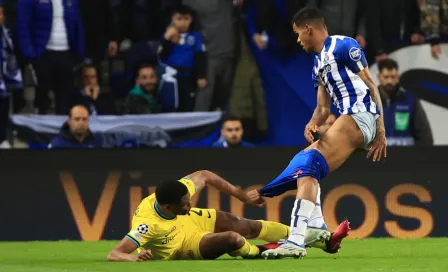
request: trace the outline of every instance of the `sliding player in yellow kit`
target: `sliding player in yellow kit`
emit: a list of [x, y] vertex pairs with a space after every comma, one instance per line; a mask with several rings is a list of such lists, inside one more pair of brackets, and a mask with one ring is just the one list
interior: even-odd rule
[[[210, 171], [198, 171], [179, 180], [166, 181], [157, 186], [156, 192], [143, 200], [135, 212], [132, 222], [132, 229], [125, 237], [109, 254], [107, 258], [110, 261], [137, 261], [160, 260], [211, 259], [215, 259], [227, 253], [232, 256], [240, 256], [244, 258], [260, 258], [260, 252], [279, 245], [270, 244], [262, 246], [251, 245], [246, 239], [259, 239], [271, 243], [275, 243], [289, 236], [289, 226], [274, 222], [259, 220], [251, 220], [213, 209], [206, 209], [192, 208], [190, 198], [207, 184], [246, 203], [255, 205], [243, 191]], [[329, 244], [331, 233], [324, 230], [317, 232], [311, 229], [307, 234], [306, 239], [309, 247], [318, 247], [325, 250]], [[137, 249], [139, 254], [130, 254]]]

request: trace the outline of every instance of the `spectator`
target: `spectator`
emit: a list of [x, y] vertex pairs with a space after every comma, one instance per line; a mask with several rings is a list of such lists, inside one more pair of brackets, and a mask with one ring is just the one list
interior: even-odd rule
[[386, 136], [388, 141], [388, 145], [396, 145], [407, 146], [411, 145], [428, 146], [433, 145], [433, 138], [430, 126], [425, 112], [417, 98], [402, 88], [399, 84], [398, 64], [393, 60], [388, 59], [381, 61], [378, 65], [379, 72], [378, 77], [380, 84], [379, 88], [383, 105], [385, 127], [386, 129]]
[[424, 42], [424, 37], [420, 32], [419, 12], [417, 2], [417, 0], [397, 0], [393, 1], [387, 0], [378, 0], [374, 1], [365, 1], [366, 9], [366, 24], [369, 46], [368, 53], [373, 55], [377, 63], [381, 60], [388, 58], [388, 54], [404, 46], [409, 39], [414, 44], [420, 44]]
[[158, 94], [158, 78], [156, 73], [156, 69], [152, 66], [147, 65], [143, 65], [139, 68], [136, 80], [136, 84], [134, 88], [130, 92], [126, 99], [125, 106], [125, 113], [130, 114], [144, 114], [157, 113], [161, 112], [160, 98]]
[[364, 0], [320, 0], [318, 6], [325, 18], [328, 31], [330, 35], [343, 35], [355, 38], [362, 48], [366, 48], [367, 44], [366, 39], [366, 30], [364, 18], [364, 12], [365, 8], [363, 4]]
[[177, 4], [180, 0], [176, 1], [170, 0], [116, 0], [111, 2], [111, 27], [111, 40], [108, 46], [109, 56], [115, 56], [118, 52], [121, 43], [126, 40], [130, 40], [131, 44], [128, 54], [128, 68], [133, 69], [137, 66], [139, 61], [144, 60], [144, 61], [156, 54], [160, 42], [160, 38], [163, 34], [165, 25], [166, 13], [171, 6]]
[[290, 31], [292, 17], [297, 11], [306, 6], [317, 6], [317, 0], [267, 0], [263, 1], [251, 0], [246, 0], [245, 2], [248, 7], [252, 7], [254, 11], [254, 25], [250, 24], [248, 28], [249, 33], [255, 44], [260, 50], [268, 48], [274, 49], [278, 52], [295, 53], [301, 49], [301, 46], [297, 44], [295, 33]]
[[5, 11], [3, 5], [0, 3], [0, 77], [0, 148], [10, 148], [10, 144], [7, 140], [7, 132], [9, 116], [10, 101], [8, 92], [10, 92], [22, 87], [22, 75], [18, 65], [15, 53], [10, 30], [5, 25]]
[[86, 57], [92, 60], [93, 64], [98, 68], [101, 61], [105, 58], [106, 54], [107, 43], [111, 39], [112, 31], [110, 21], [110, 14], [111, 10], [109, 0], [79, 0], [79, 4], [83, 23], [85, 31]]
[[243, 141], [243, 136], [244, 132], [241, 120], [232, 116], [230, 116], [224, 119], [223, 124], [221, 131], [221, 136], [222, 140], [220, 140], [214, 143], [213, 147], [227, 148], [244, 147], [252, 147], [254, 146], [250, 143]]
[[425, 36], [425, 40], [430, 43], [431, 47], [431, 54], [434, 58], [438, 59], [441, 53], [441, 47], [440, 45], [442, 36], [448, 37], [448, 0], [428, 0], [424, 1], [419, 1], [420, 14], [421, 22], [421, 28]]
[[49, 148], [93, 148], [101, 146], [97, 142], [91, 131], [89, 129], [89, 113], [87, 108], [81, 105], [77, 105], [72, 108], [69, 113], [69, 117], [68, 121], [64, 123], [60, 131], [60, 134], [52, 140], [48, 147]]
[[184, 112], [189, 112], [194, 110], [196, 92], [197, 88], [203, 88], [207, 85], [206, 74], [206, 61], [205, 48], [200, 33], [192, 30], [193, 12], [188, 6], [179, 6], [173, 11], [171, 24], [164, 35], [160, 50], [161, 61], [177, 69], [177, 74], [179, 93], [179, 111]]
[[79, 104], [83, 105], [88, 108], [91, 115], [104, 115], [108, 114], [112, 115], [117, 114], [115, 107], [115, 103], [113, 98], [111, 94], [102, 90], [99, 83], [98, 78], [96, 67], [92, 65], [88, 64], [82, 68], [82, 76], [81, 90], [73, 96], [73, 101], [75, 105]]
[[197, 18], [201, 25], [201, 30], [207, 49], [207, 86], [197, 92], [195, 111], [225, 110], [227, 108], [232, 89], [235, 69], [236, 41], [236, 34], [233, 16], [233, 1], [227, 0], [215, 0], [211, 1], [197, 0], [183, 0], [182, 3], [189, 6], [196, 11]]
[[69, 99], [71, 96], [73, 88], [73, 70], [80, 58], [84, 57], [84, 35], [78, 3], [78, 0], [53, 0], [49, 1], [35, 0], [18, 0], [17, 24], [18, 38], [23, 56], [33, 65], [37, 78], [35, 105], [37, 107], [39, 114], [46, 114], [50, 106], [50, 102], [48, 96], [50, 90], [54, 91], [56, 106], [56, 114], [67, 114], [69, 107]]
[[[19, 68], [23, 73], [25, 69], [25, 62], [23, 57], [21, 53], [20, 47], [18, 43], [17, 30], [17, 6], [18, 0], [2, 0], [4, 9], [5, 17], [5, 24], [7, 28], [11, 30], [12, 42], [13, 46], [15, 49], [15, 53], [17, 60]], [[18, 113], [24, 108], [26, 103], [24, 95], [24, 88], [14, 90], [12, 93], [13, 99], [13, 112]], [[26, 84], [24, 81], [24, 85]]]

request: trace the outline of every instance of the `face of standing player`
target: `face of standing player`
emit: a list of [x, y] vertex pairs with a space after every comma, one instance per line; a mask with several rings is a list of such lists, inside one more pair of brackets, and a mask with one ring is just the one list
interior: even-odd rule
[[190, 14], [186, 14], [175, 13], [172, 17], [172, 23], [175, 28], [180, 32], [178, 33], [186, 33], [189, 31], [191, 23], [192, 23], [192, 17]]
[[309, 24], [304, 24], [303, 26], [299, 26], [293, 23], [293, 30], [297, 35], [297, 43], [301, 45], [305, 52], [309, 54], [310, 53], [315, 52], [319, 53], [322, 49], [319, 40], [323, 38], [325, 39], [328, 35], [326, 26], [324, 22], [317, 21]]
[[390, 69], [385, 68], [379, 73], [378, 74], [378, 79], [382, 88], [390, 95], [394, 93], [396, 90], [399, 83], [399, 77], [398, 70], [394, 68]]
[[243, 130], [242, 123], [238, 120], [232, 120], [224, 123], [223, 126], [221, 133], [225, 139], [227, 143], [232, 144], [238, 144], [241, 142], [243, 135]]
[[84, 135], [88, 132], [89, 126], [89, 113], [85, 107], [80, 106], [76, 106], [71, 109], [71, 111], [68, 122], [70, 129], [70, 130], [73, 135], [80, 136]]
[[297, 35], [297, 43], [300, 44], [306, 53], [310, 53], [314, 51], [313, 44], [313, 38], [312, 38], [314, 30], [312, 26], [308, 24], [306, 24], [303, 26], [298, 26], [295, 24], [293, 24], [293, 29], [294, 31]]
[[187, 215], [189, 212], [191, 208], [191, 205], [190, 196], [188, 192], [187, 195], [183, 196], [181, 199], [179, 204], [172, 204], [168, 205], [169, 209], [176, 215]]

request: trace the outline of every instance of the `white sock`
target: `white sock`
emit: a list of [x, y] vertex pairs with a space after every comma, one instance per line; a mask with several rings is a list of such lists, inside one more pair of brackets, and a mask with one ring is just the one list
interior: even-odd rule
[[302, 199], [296, 199], [293, 210], [291, 215], [290, 234], [288, 240], [293, 242], [299, 245], [303, 245], [304, 243], [305, 234], [307, 227], [309, 219], [315, 207], [314, 203], [310, 201]]
[[308, 223], [308, 227], [309, 227], [328, 230], [327, 226], [324, 220], [323, 214], [322, 213], [320, 195], [321, 197], [321, 190], [319, 185], [318, 192], [318, 193], [315, 207], [311, 215]]

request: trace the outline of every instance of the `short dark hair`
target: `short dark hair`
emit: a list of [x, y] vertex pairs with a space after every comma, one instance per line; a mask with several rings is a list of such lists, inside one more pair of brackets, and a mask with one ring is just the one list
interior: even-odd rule
[[178, 5], [174, 7], [173, 7], [171, 15], [178, 14], [185, 15], [189, 15], [193, 17], [194, 16], [194, 12], [192, 8], [190, 6], [184, 5], [180, 4], [182, 5]]
[[231, 121], [240, 121], [241, 123], [241, 119], [237, 117], [234, 115], [226, 115], [222, 120], [222, 124], [223, 126], [226, 122]]
[[146, 68], [152, 68], [156, 74], [157, 76], [157, 73], [156, 66], [153, 65], [149, 63], [142, 63], [144, 64], [140, 64], [136, 70], [134, 76], [135, 81], [139, 76], [141, 71], [142, 70]]
[[309, 24], [316, 23], [320, 25], [325, 25], [325, 20], [323, 16], [317, 8], [310, 7], [306, 7], [301, 9], [294, 15], [292, 20], [292, 24], [294, 24], [298, 27], [300, 27], [306, 24]]
[[82, 69], [83, 73], [86, 69], [93, 69], [97, 70], [96, 66], [94, 64], [90, 63], [86, 63], [82, 65]]
[[378, 71], [381, 72], [383, 71], [383, 69], [391, 70], [395, 69], [398, 70], [398, 64], [395, 60], [391, 59], [383, 59], [385, 60], [381, 60], [378, 64]]
[[182, 183], [176, 180], [166, 180], [159, 184], [156, 188], [155, 193], [156, 199], [158, 203], [163, 205], [166, 204], [179, 204], [181, 200], [181, 198], [187, 195], [188, 191], [187, 187]]

